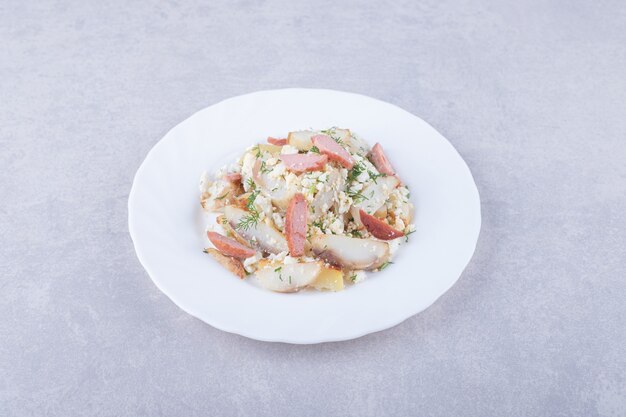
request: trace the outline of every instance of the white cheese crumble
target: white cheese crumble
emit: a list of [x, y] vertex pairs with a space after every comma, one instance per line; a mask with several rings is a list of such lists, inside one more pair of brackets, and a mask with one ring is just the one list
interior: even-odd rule
[[263, 220], [266, 216], [268, 217], [272, 215], [272, 204], [270, 199], [262, 194], [258, 194], [254, 201], [255, 206], [259, 212], [260, 216], [260, 220]]
[[244, 268], [248, 273], [252, 273], [256, 271], [258, 261], [263, 258], [262, 257], [260, 253], [257, 253], [257, 254], [251, 257], [245, 259], [243, 263]]
[[281, 231], [285, 230], [284, 229], [284, 220], [283, 215], [282, 217], [280, 213], [273, 213], [272, 216], [272, 220], [273, 220], [276, 227]]
[[242, 163], [241, 171], [242, 175], [244, 190], [247, 191], [251, 191], [247, 180], [253, 178], [253, 168], [256, 161], [255, 156], [249, 152], [244, 155]]

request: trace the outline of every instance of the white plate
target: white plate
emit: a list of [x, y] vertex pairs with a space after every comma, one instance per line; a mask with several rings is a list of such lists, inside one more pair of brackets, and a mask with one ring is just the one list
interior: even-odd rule
[[[467, 165], [448, 141], [429, 125], [417, 117], [391, 104], [357, 94], [317, 89], [285, 89], [259, 92], [228, 99], [198, 112], [172, 129], [151, 150], [136, 174], [129, 199], [129, 229], [139, 259], [156, 285], [183, 310], [217, 328], [259, 340], [306, 344], [350, 339], [391, 327], [430, 306], [456, 282], [474, 252], [481, 224], [479, 194]], [[202, 251], [205, 242], [204, 219], [199, 203], [198, 179], [203, 171], [211, 171], [233, 160], [245, 148], [270, 136], [283, 137], [288, 131], [309, 128], [325, 128], [331, 126], [348, 127], [370, 143], [381, 142], [391, 162], [410, 189], [415, 207], [415, 222], [417, 230], [400, 249], [392, 265], [378, 273], [370, 273], [365, 281], [337, 293], [309, 292], [290, 294], [273, 293], [233, 276]]]

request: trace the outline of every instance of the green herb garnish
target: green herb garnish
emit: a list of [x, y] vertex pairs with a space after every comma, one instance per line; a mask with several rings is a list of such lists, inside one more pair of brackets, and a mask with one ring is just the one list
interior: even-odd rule
[[322, 221], [318, 219], [311, 224], [315, 227], [317, 227], [323, 232], [321, 233], [325, 233], [326, 232], [324, 227]]
[[249, 214], [241, 218], [237, 224], [235, 228], [241, 230], [247, 230], [252, 227], [256, 227], [257, 224], [260, 219], [260, 215], [258, 211], [254, 205], [255, 200], [260, 193], [260, 190], [255, 190], [248, 196], [246, 204], [246, 208], [249, 210]]
[[338, 137], [336, 136], [335, 135], [336, 126], [335, 128], [334, 126], [330, 128], [325, 130], [321, 130], [322, 133], [327, 135], [330, 137], [336, 142], [341, 145], [343, 145], [344, 144], [342, 140]]
[[383, 263], [379, 268], [380, 272], [381, 271], [386, 268], [391, 264], [394, 262], [386, 261], [388, 262]]
[[256, 228], [256, 224], [257, 225], [260, 218], [259, 219], [259, 214], [256, 210], [252, 212], [251, 212], [247, 215], [241, 218], [235, 227], [236, 229], [240, 230], [244, 230], [244, 231], [249, 229], [252, 227]]
[[353, 230], [351, 233], [351, 234], [353, 237], [362, 238], [362, 235], [360, 231], [358, 230]]
[[381, 173], [377, 174], [376, 174], [370, 170], [368, 170], [368, 174], [370, 177], [374, 182], [375, 183], [377, 183], [377, 178], [385, 176], [386, 175]]
[[220, 197], [216, 197], [215, 200], [221, 200], [225, 198], [229, 193], [229, 191], [227, 192], [223, 195]]
[[255, 190], [247, 197], [247, 201], [246, 206], [249, 211], [256, 211], [256, 208], [254, 207], [254, 203], [258, 195], [260, 194], [260, 190]]
[[405, 234], [405, 242], [408, 242], [409, 240], [409, 235], [416, 232], [414, 231], [416, 230], [412, 230]]
[[365, 171], [366, 170], [366, 166], [361, 162], [357, 162], [353, 167], [348, 173], [347, 180], [349, 181], [353, 181], [357, 179], [359, 175]]
[[350, 197], [355, 201], [353, 202], [358, 203], [368, 199], [367, 197], [362, 194], [358, 192], [356, 192], [348, 191], [347, 193], [349, 197]]
[[266, 167], [266, 161], [262, 161], [260, 168], [260, 172], [263, 173], [268, 173], [272, 170]]
[[320, 154], [320, 152], [317, 146], [313, 146], [308, 150], [311, 152], [315, 153]]

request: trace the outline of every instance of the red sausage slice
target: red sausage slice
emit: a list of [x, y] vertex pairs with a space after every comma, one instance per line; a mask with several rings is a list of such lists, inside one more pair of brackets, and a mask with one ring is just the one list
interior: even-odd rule
[[286, 138], [280, 138], [268, 137], [267, 140], [267, 142], [273, 145], [279, 146], [283, 146], [287, 145], [288, 142]]
[[391, 240], [400, 237], [404, 236], [404, 233], [391, 227], [391, 226], [375, 217], [366, 213], [362, 208], [359, 212], [361, 222], [370, 233], [377, 238], [383, 240]]
[[395, 175], [395, 171], [384, 153], [382, 146], [378, 143], [376, 143], [370, 152], [370, 158], [372, 162], [375, 166], [379, 172], [388, 175]]
[[304, 252], [307, 228], [307, 219], [308, 209], [306, 200], [303, 194], [299, 193], [292, 198], [286, 211], [285, 226], [285, 232], [289, 250], [291, 256], [296, 257], [303, 256]]
[[348, 151], [346, 150], [331, 138], [326, 135], [316, 135], [311, 138], [312, 142], [319, 150], [321, 154], [327, 155], [329, 159], [337, 162], [346, 168], [351, 170], [354, 165], [354, 160]]
[[298, 173], [322, 170], [328, 161], [327, 155], [305, 154], [284, 154], [279, 156], [288, 170]]
[[255, 255], [256, 251], [232, 239], [215, 232], [209, 231], [207, 235], [212, 244], [223, 254], [229, 256], [242, 259], [250, 257]]

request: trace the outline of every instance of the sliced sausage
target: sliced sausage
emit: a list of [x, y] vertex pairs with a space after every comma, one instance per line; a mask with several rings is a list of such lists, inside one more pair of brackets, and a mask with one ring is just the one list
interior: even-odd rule
[[211, 242], [221, 253], [225, 255], [230, 256], [237, 258], [244, 259], [255, 255], [257, 253], [252, 249], [242, 244], [233, 239], [227, 237], [215, 232], [209, 231], [207, 233], [208, 237]]
[[379, 239], [384, 240], [390, 240], [404, 236], [404, 233], [391, 227], [391, 226], [375, 217], [366, 213], [362, 208], [359, 212], [360, 220], [368, 231], [374, 236]]
[[308, 154], [284, 154], [280, 156], [287, 169], [293, 172], [298, 173], [322, 170], [328, 161], [328, 157], [326, 155]]
[[288, 245], [291, 256], [296, 257], [303, 256], [305, 247], [307, 227], [307, 219], [308, 209], [306, 200], [303, 194], [299, 193], [292, 198], [286, 211], [285, 224], [285, 232]]
[[384, 153], [382, 146], [378, 143], [376, 143], [370, 152], [370, 159], [379, 172], [390, 176], [395, 175], [395, 171]]
[[327, 135], [316, 135], [311, 138], [312, 142], [319, 150], [321, 154], [327, 155], [329, 159], [337, 162], [348, 169], [352, 169], [355, 162], [349, 152]]
[[268, 137], [267, 140], [268, 143], [273, 144], [271, 145], [282, 146], [287, 145], [287, 138], [280, 138]]

